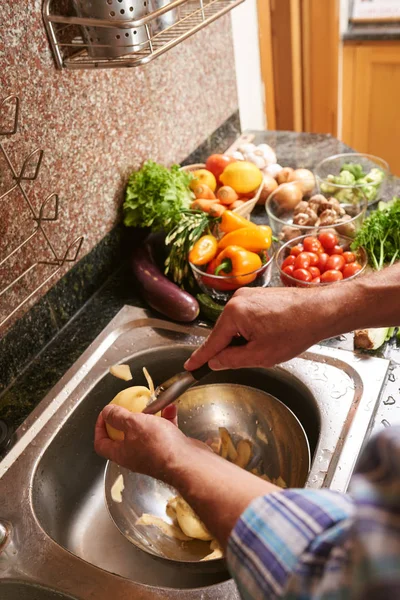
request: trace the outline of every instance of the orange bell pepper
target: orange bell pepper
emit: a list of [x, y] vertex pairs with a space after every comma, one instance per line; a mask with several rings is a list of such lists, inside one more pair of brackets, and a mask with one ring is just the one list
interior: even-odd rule
[[213, 259], [217, 253], [218, 248], [218, 244], [217, 240], [214, 236], [210, 235], [205, 235], [200, 238], [194, 245], [192, 249], [189, 254], [189, 261], [193, 264], [197, 266], [205, 265]]
[[245, 218], [232, 211], [227, 210], [223, 213], [219, 227], [222, 233], [229, 233], [238, 229], [243, 228], [258, 227]]
[[257, 226], [258, 227], [250, 227], [238, 229], [227, 234], [220, 240], [218, 247], [222, 250], [231, 245], [239, 246], [249, 251], [257, 253], [257, 254], [264, 250], [266, 250], [271, 246], [272, 238], [271, 229], [267, 232]]
[[237, 287], [241, 287], [247, 285], [255, 280], [257, 276], [255, 272], [262, 267], [262, 262], [260, 257], [255, 253], [235, 245], [231, 245], [226, 248], [220, 253], [216, 259], [218, 265], [215, 271], [215, 275], [223, 275], [235, 278], [231, 280]]

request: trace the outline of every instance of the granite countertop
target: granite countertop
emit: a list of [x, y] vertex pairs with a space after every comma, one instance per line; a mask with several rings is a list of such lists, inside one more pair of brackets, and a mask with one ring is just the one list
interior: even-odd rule
[[[124, 263], [113, 273], [107, 281], [87, 302], [83, 307], [61, 330], [5, 392], [0, 407], [0, 419], [4, 419], [11, 428], [17, 428], [33, 409], [71, 366], [121, 308], [125, 304], [141, 307], [145, 306], [135, 288], [135, 283], [130, 273], [128, 265]], [[271, 131], [273, 132], [252, 132], [255, 136], [255, 143], [269, 143], [276, 151], [280, 164], [287, 166], [313, 168], [322, 159], [334, 154], [351, 151], [348, 147], [333, 137], [325, 135]], [[266, 214], [263, 207], [257, 207], [254, 214], [256, 222], [267, 222]], [[387, 197], [397, 192], [400, 196], [400, 179], [393, 178]], [[202, 161], [207, 157], [198, 153], [196, 160]], [[208, 148], [207, 155], [213, 150]]]
[[343, 42], [352, 41], [369, 41], [400, 40], [400, 23], [394, 24], [385, 23], [387, 24], [355, 25], [350, 25], [347, 31], [342, 36]]

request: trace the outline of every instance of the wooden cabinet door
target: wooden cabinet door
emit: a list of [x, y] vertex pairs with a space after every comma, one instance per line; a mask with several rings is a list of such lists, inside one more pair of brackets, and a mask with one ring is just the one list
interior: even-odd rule
[[400, 42], [366, 42], [357, 44], [345, 44], [344, 53], [343, 86], [343, 140], [359, 152], [367, 152], [384, 158], [389, 164], [393, 173], [400, 175]]

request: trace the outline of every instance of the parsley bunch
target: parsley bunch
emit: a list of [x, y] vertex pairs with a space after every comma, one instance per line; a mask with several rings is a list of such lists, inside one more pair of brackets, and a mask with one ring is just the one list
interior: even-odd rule
[[396, 260], [400, 260], [400, 198], [394, 198], [391, 202], [379, 204], [379, 208], [375, 211], [365, 220], [352, 245], [352, 249], [355, 250], [362, 246], [367, 251], [370, 264], [377, 270], [381, 270], [384, 266], [393, 264]]
[[188, 209], [193, 198], [189, 185], [192, 177], [189, 173], [180, 170], [179, 165], [174, 165], [169, 169], [150, 160], [144, 163], [141, 169], [131, 174], [128, 181], [123, 207], [124, 211], [124, 225], [134, 227], [151, 228], [153, 232], [163, 230], [167, 232], [174, 228], [180, 220], [182, 211]]

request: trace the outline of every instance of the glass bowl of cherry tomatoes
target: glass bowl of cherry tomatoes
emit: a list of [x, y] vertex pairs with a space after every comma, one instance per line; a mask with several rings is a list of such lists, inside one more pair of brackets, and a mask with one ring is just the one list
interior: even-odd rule
[[362, 248], [352, 251], [351, 246], [353, 240], [349, 237], [338, 235], [335, 230], [323, 230], [311, 236], [309, 235], [301, 236], [289, 241], [280, 248], [276, 255], [276, 263], [278, 267], [282, 283], [289, 287], [313, 287], [351, 280], [361, 275], [367, 267], [368, 259], [366, 251]]

